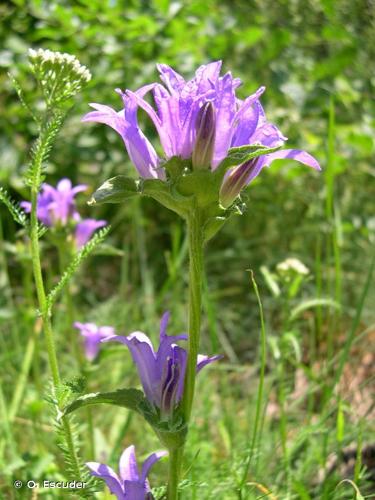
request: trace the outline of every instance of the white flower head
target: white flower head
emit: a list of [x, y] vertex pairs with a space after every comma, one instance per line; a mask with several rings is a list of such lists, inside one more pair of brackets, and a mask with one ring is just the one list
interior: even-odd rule
[[276, 267], [277, 271], [281, 274], [293, 273], [301, 275], [307, 275], [309, 274], [309, 270], [299, 259], [295, 258], [288, 258], [276, 265]]
[[87, 68], [79, 62], [75, 56], [65, 53], [56, 52], [46, 49], [29, 49], [28, 55], [32, 71], [41, 85], [46, 100], [49, 105], [55, 105], [65, 101], [79, 92], [91, 79], [91, 74]]

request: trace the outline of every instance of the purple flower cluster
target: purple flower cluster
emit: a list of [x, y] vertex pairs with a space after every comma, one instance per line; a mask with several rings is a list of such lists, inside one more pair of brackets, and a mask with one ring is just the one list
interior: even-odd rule
[[92, 475], [104, 480], [111, 492], [119, 500], [144, 500], [148, 497], [152, 499], [150, 487], [147, 476], [152, 466], [168, 453], [165, 451], [155, 452], [149, 456], [143, 464], [142, 469], [140, 474], [137, 466], [135, 452], [135, 447], [132, 445], [125, 449], [120, 458], [119, 465], [119, 474], [115, 473], [112, 468], [106, 465], [95, 462], [90, 462], [86, 463], [87, 467], [91, 470]]
[[[213, 179], [214, 202], [220, 210], [231, 206], [244, 188], [267, 166], [275, 160], [289, 158], [320, 171], [319, 163], [308, 152], [292, 149], [279, 150], [287, 140], [278, 128], [267, 120], [260, 98], [266, 88], [262, 87], [243, 101], [236, 96], [236, 89], [242, 84], [238, 78], [233, 78], [230, 72], [220, 77], [221, 61], [216, 61], [198, 68], [193, 79], [187, 81], [170, 67], [164, 64], [157, 65], [163, 84], [157, 83], [146, 85], [135, 91], [117, 89], [124, 107], [118, 112], [107, 105], [92, 103], [94, 110], [83, 117], [83, 121], [103, 123], [113, 128], [122, 138], [130, 158], [142, 178], [166, 181], [174, 188], [175, 174], [173, 168], [177, 168], [177, 176], [193, 173], [187, 180]], [[161, 319], [159, 347], [155, 350], [149, 337], [142, 332], [136, 331], [127, 336], [112, 335], [108, 326], [99, 328], [92, 324], [75, 323], [85, 338], [86, 355], [93, 359], [99, 351], [99, 342], [120, 342], [128, 348], [136, 365], [145, 396], [153, 409], [152, 418], [156, 417], [157, 422], [152, 424], [157, 433], [167, 425], [169, 432], [181, 418], [179, 404], [183, 399], [188, 352], [177, 343], [188, 339], [186, 334], [168, 336], [166, 331], [170, 313], [165, 313]], [[137, 469], [133, 445], [125, 450], [120, 460], [119, 475], [105, 465], [92, 462], [87, 464], [93, 474], [106, 482], [111, 491], [119, 499], [143, 500], [149, 497], [150, 491], [146, 477], [149, 469], [164, 453], [152, 454], [144, 464], [140, 475]], [[140, 129], [137, 115], [140, 107], [151, 120], [158, 134], [163, 153], [160, 158], [149, 140]], [[206, 365], [220, 358], [199, 355], [195, 369], [197, 373]], [[198, 170], [214, 171], [222, 165], [215, 175], [193, 174]], [[139, 184], [146, 185], [166, 186], [159, 182], [148, 181]], [[167, 166], [165, 160], [177, 158], [185, 161], [172, 161]], [[150, 93], [154, 104], [147, 101]]]
[[[168, 336], [166, 331], [170, 313], [166, 312], [161, 319], [160, 330], [160, 343], [157, 351], [155, 351], [149, 337], [142, 332], [136, 331], [125, 337], [116, 335], [103, 339], [102, 342], [114, 341], [122, 343], [128, 347], [138, 371], [145, 395], [150, 403], [159, 410], [162, 417], [167, 419], [171, 417], [183, 394], [185, 373], [186, 369], [187, 351], [175, 343], [187, 339], [187, 335]], [[199, 354], [197, 362], [197, 373], [205, 366], [222, 357], [218, 356], [209, 357]]]
[[[81, 323], [77, 322], [73, 325], [79, 329], [85, 340], [86, 356], [90, 359], [94, 359], [98, 352], [100, 343], [112, 341], [119, 342], [127, 346], [136, 365], [146, 398], [160, 413], [161, 420], [170, 419], [183, 395], [187, 353], [185, 349], [175, 343], [179, 341], [187, 340], [187, 334], [168, 336], [166, 332], [170, 313], [166, 312], [162, 317], [160, 325], [160, 344], [156, 352], [149, 338], [143, 333], [139, 331], [134, 332], [127, 336], [114, 335], [114, 329], [110, 327], [99, 327], [91, 323]], [[134, 446], [130, 446], [123, 453], [120, 459], [118, 476], [108, 465], [88, 461], [87, 465], [93, 475], [105, 481], [112, 494], [116, 496], [118, 500], [144, 500], [151, 497], [150, 487], [146, 477], [152, 465], [168, 453], [164, 451], [152, 454], [144, 463], [140, 475], [137, 467]], [[222, 357], [198, 355], [197, 368], [197, 373], [206, 365]]]
[[[106, 221], [102, 220], [89, 219], [82, 219], [76, 208], [75, 199], [76, 194], [87, 189], [86, 185], [78, 185], [73, 188], [70, 179], [64, 178], [58, 182], [56, 188], [46, 183], [43, 184], [37, 200], [37, 217], [45, 226], [60, 228], [73, 224], [75, 229], [74, 240], [77, 248], [80, 248], [88, 242], [95, 230], [106, 225]], [[23, 201], [21, 205], [27, 213], [31, 211], [31, 202]]]
[[[147, 113], [157, 130], [164, 153], [164, 158], [169, 159], [176, 156], [185, 159], [192, 159], [193, 168], [203, 168], [215, 170], [226, 157], [230, 148], [253, 144], [258, 144], [270, 148], [282, 147], [287, 139], [275, 125], [267, 121], [264, 111], [259, 99], [266, 87], [260, 87], [255, 93], [243, 100], [236, 98], [236, 89], [242, 84], [238, 78], [233, 78], [230, 72], [220, 77], [221, 60], [199, 67], [193, 79], [187, 81], [170, 67], [164, 64], [157, 65], [163, 85], [156, 83], [146, 85], [134, 92], [117, 90], [123, 101], [124, 109], [118, 112], [108, 106], [95, 103], [90, 104], [96, 110], [85, 115], [82, 120], [107, 124], [121, 135], [130, 158], [142, 178], [166, 179], [166, 172], [153, 146], [141, 130], [138, 123], [137, 111], [140, 107]], [[270, 165], [273, 160], [287, 158], [296, 160], [315, 169], [320, 170], [318, 162], [309, 154], [301, 150], [287, 149], [282, 151], [272, 152], [251, 160], [231, 169], [224, 180], [221, 191], [220, 201], [224, 207], [229, 206], [245, 186], [260, 173], [263, 167]], [[144, 99], [151, 91], [156, 109]]]

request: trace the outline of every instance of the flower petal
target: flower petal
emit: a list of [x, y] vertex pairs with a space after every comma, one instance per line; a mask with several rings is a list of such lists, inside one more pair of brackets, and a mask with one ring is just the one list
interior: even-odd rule
[[206, 92], [214, 86], [218, 80], [222, 64], [222, 61], [218, 60], [199, 67], [196, 71], [194, 80], [197, 85], [197, 94], [201, 94]]
[[141, 484], [140, 482], [128, 481], [124, 481], [124, 489], [125, 493], [121, 500], [145, 500], [147, 494], [151, 491], [148, 484]]
[[313, 156], [306, 152], [301, 150], [289, 149], [278, 151], [264, 156], [264, 166], [269, 166], [274, 160], [281, 159], [291, 159], [299, 162], [310, 167], [320, 171], [321, 168], [318, 162]]
[[234, 118], [234, 124], [237, 124], [232, 140], [231, 147], [235, 147], [250, 144], [253, 142], [252, 137], [258, 125], [261, 111], [261, 106], [259, 102], [259, 98], [265, 90], [265, 87], [260, 87], [254, 94], [248, 97], [245, 101], [241, 103], [239, 108]]
[[236, 99], [235, 95], [232, 75], [228, 73], [223, 77], [218, 79], [214, 104], [216, 109], [216, 132], [214, 152], [212, 164], [213, 170], [226, 156], [231, 143], [233, 132], [233, 120], [236, 110]]
[[86, 465], [90, 470], [92, 475], [100, 478], [104, 480], [111, 492], [116, 496], [118, 500], [123, 500], [124, 496], [124, 491], [120, 480], [116, 473], [109, 466], [102, 464], [94, 462], [87, 462]]
[[145, 482], [149, 472], [152, 466], [163, 457], [167, 455], [167, 451], [158, 451], [149, 456], [143, 464], [141, 474], [141, 482]]
[[75, 238], [76, 246], [79, 248], [83, 247], [90, 239], [95, 230], [106, 225], [108, 221], [102, 220], [88, 219], [84, 219], [77, 224], [75, 230]]
[[156, 64], [157, 68], [160, 74], [160, 77], [167, 87], [171, 95], [178, 95], [181, 90], [186, 83], [183, 77], [176, 72], [169, 66], [165, 64]]
[[96, 110], [96, 111], [88, 113], [82, 117], [81, 122], [96, 122], [106, 124], [112, 128], [122, 136], [124, 134], [126, 127], [124, 119], [123, 113], [117, 113], [114, 109], [109, 106], [96, 103], [90, 103], [90, 106]]
[[267, 122], [258, 127], [254, 133], [251, 138], [251, 143], [256, 144], [254, 143], [259, 143], [265, 146], [271, 147], [275, 147], [282, 146], [287, 139], [275, 125], [271, 123]]
[[142, 332], [137, 331], [126, 337], [122, 336], [113, 336], [102, 340], [102, 342], [115, 341], [125, 344], [130, 350], [133, 360], [136, 365], [143, 388], [147, 398], [151, 403], [158, 404], [158, 395], [155, 391], [155, 386], [158, 380], [158, 375], [156, 359], [152, 344], [149, 338]]
[[119, 472], [120, 476], [123, 481], [139, 481], [139, 473], [136, 461], [135, 450], [134, 444], [124, 450], [120, 458], [119, 465]]
[[200, 354], [198, 355], [196, 371], [198, 374], [200, 370], [205, 366], [215, 361], [223, 358], [223, 356], [221, 355], [217, 355], [210, 357], [206, 355], [202, 355]]
[[160, 340], [167, 335], [166, 332], [167, 327], [170, 317], [170, 313], [169, 311], [165, 311], [163, 315], [160, 322]]
[[154, 148], [139, 128], [136, 113], [136, 106], [129, 100], [125, 111], [116, 112], [111, 107], [95, 103], [89, 104], [97, 110], [87, 114], [82, 118], [82, 122], [91, 121], [102, 123], [108, 125], [121, 135], [130, 158], [140, 175], [144, 178], [157, 178], [162, 176], [162, 172], [157, 170], [158, 164], [158, 158]]

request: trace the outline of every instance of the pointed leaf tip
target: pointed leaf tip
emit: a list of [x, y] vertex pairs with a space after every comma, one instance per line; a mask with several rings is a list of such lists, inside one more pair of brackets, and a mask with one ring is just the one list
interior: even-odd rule
[[139, 194], [139, 189], [140, 181], [121, 175], [108, 179], [108, 180], [101, 185], [94, 193], [88, 203], [90, 205], [106, 203], [120, 203]]

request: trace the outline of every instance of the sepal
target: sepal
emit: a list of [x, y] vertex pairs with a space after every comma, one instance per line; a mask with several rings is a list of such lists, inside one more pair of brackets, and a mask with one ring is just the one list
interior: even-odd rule
[[108, 180], [101, 185], [94, 193], [88, 203], [89, 205], [93, 205], [105, 203], [120, 203], [139, 194], [140, 181], [127, 177], [123, 175], [119, 175]]
[[254, 158], [277, 151], [281, 148], [281, 146], [270, 148], [261, 144], [254, 144], [250, 145], [246, 145], [238, 147], [230, 148], [227, 155], [218, 166], [214, 172], [222, 171], [224, 173], [230, 168], [240, 165]]
[[183, 416], [179, 407], [174, 409], [170, 417], [162, 417], [159, 411], [154, 408], [153, 409], [147, 400], [145, 403], [141, 403], [141, 410], [145, 419], [153, 429], [160, 441], [162, 445], [169, 449], [171, 451], [180, 448], [184, 445], [186, 439], [188, 428], [184, 420]]
[[140, 188], [140, 194], [151, 197], [167, 208], [173, 211], [182, 217], [185, 218], [189, 212], [192, 206], [192, 199], [179, 193], [175, 188], [172, 182], [168, 181], [162, 181], [158, 179], [146, 179], [142, 181]]

